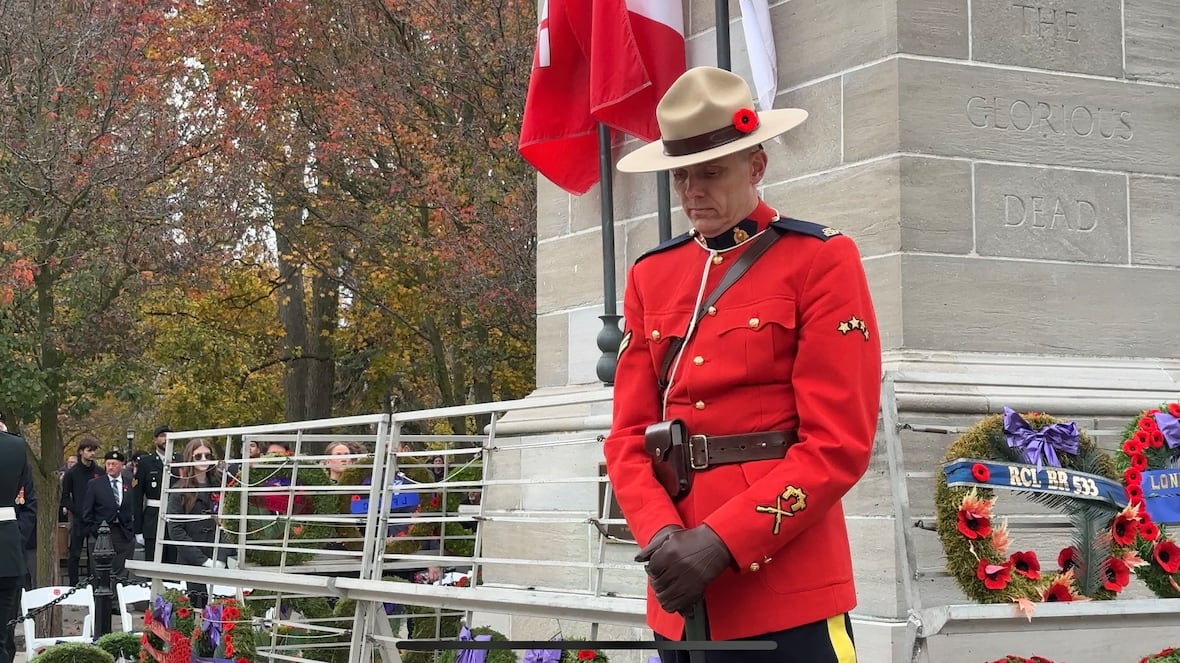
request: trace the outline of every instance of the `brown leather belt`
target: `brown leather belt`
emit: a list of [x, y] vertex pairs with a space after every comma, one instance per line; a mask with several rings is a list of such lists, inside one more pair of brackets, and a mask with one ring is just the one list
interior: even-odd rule
[[788, 448], [798, 442], [797, 430], [790, 430], [716, 436], [708, 435], [693, 435], [689, 436], [690, 465], [693, 470], [703, 470], [716, 465], [784, 458]]

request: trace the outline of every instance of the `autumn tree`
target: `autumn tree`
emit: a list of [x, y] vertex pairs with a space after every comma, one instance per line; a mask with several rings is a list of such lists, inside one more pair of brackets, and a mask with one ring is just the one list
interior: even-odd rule
[[529, 69], [535, 19], [533, 4], [519, 0], [361, 3], [279, 2], [248, 8], [226, 1], [205, 3], [210, 48], [197, 56], [223, 91], [219, 114], [252, 116], [236, 139], [239, 175], [256, 183], [256, 208], [265, 209], [277, 250], [280, 318], [285, 332], [287, 418], [321, 417], [325, 395], [346, 409], [371, 411], [393, 394], [403, 409], [523, 396], [531, 386], [535, 279], [534, 178], [514, 150]]
[[[216, 252], [224, 232], [177, 224], [187, 206], [201, 204], [196, 188], [208, 175], [191, 172], [215, 145], [216, 120], [190, 111], [202, 92], [183, 59], [168, 58], [167, 22], [175, 17], [167, 3], [134, 0], [0, 2], [0, 234], [5, 242], [0, 257], [0, 298], [5, 302], [0, 328], [0, 400], [19, 424], [35, 422], [38, 440], [31, 440], [39, 495], [39, 548], [52, 551], [59, 495], [54, 472], [62, 462], [64, 420], [76, 421], [107, 393], [134, 380], [144, 341], [135, 313], [134, 298], [160, 280], [185, 274], [192, 264]], [[40, 577], [51, 577], [52, 555], [41, 556]]]

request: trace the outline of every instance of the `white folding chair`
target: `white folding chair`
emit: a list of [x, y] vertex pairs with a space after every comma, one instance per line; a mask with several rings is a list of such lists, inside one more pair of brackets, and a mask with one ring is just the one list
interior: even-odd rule
[[[82, 623], [82, 633], [76, 636], [53, 636], [37, 637], [35, 619], [24, 620], [25, 660], [31, 660], [51, 645], [61, 642], [93, 642], [92, 636], [95, 611], [93, 589], [87, 584], [62, 601], [58, 605], [80, 606], [87, 608], [87, 613]], [[69, 586], [49, 586], [21, 592], [21, 614], [50, 603], [70, 590]]]
[[[119, 583], [116, 587], [116, 593], [119, 606], [123, 631], [130, 633], [139, 633], [133, 626], [133, 615], [130, 609], [131, 604], [146, 601], [150, 602], [153, 598], [150, 587], [139, 585], [126, 585]], [[163, 582], [165, 589], [170, 588], [185, 590], [188, 584], [181, 580], [180, 582]]]

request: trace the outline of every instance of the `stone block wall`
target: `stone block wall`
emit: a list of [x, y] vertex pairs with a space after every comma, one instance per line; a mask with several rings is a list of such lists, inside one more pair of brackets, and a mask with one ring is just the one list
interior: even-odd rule
[[[886, 349], [1176, 359], [1180, 344], [1169, 343], [1180, 314], [1155, 305], [1180, 286], [1180, 14], [1170, 0], [1091, 2], [1070, 0], [791, 0], [772, 4], [780, 78], [776, 107], [801, 106], [812, 114], [803, 126], [766, 145], [772, 157], [763, 196], [783, 214], [835, 226], [858, 241], [872, 282]], [[601, 328], [602, 272], [598, 190], [573, 198], [539, 177], [538, 384], [542, 387], [595, 383], [596, 333]], [[657, 242], [655, 176], [615, 174], [616, 279], [621, 292], [628, 265]], [[690, 65], [715, 63], [713, 2], [694, 0], [685, 4]], [[736, 3], [732, 3], [733, 69], [749, 77]], [[673, 233], [688, 228], [673, 199]]]

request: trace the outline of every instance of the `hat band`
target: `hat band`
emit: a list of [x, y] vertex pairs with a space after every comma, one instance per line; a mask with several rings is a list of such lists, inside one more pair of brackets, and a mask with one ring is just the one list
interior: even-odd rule
[[662, 140], [664, 156], [682, 156], [700, 152], [727, 144], [749, 135], [749, 133], [741, 131], [731, 124], [720, 129], [682, 139]]

